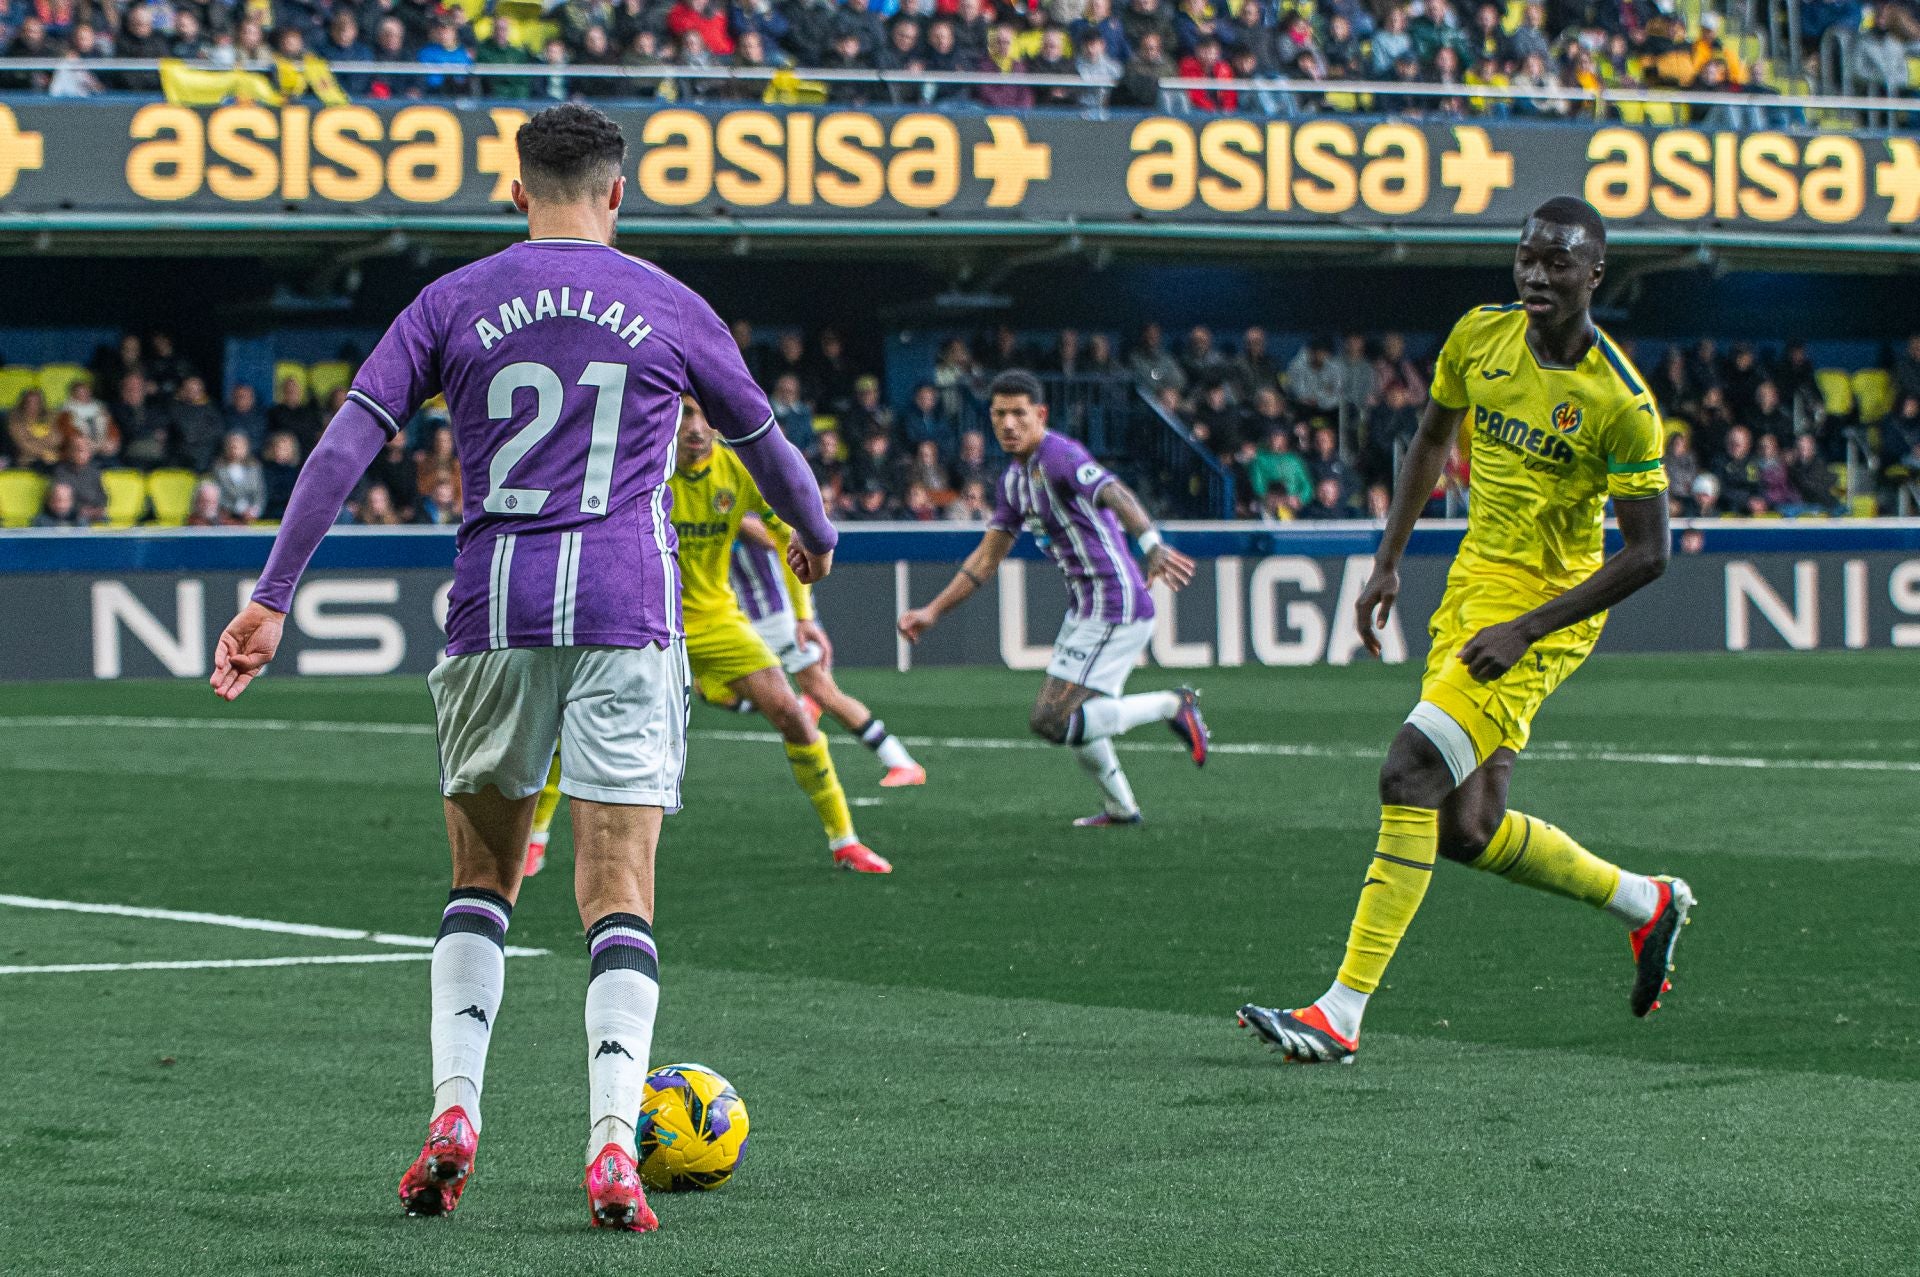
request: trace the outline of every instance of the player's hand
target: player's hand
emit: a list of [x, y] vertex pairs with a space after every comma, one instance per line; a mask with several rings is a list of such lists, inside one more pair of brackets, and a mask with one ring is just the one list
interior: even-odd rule
[[812, 645], [817, 646], [822, 654], [822, 664], [831, 669], [833, 654], [833, 646], [824, 629], [817, 620], [797, 620], [795, 627], [795, 639], [802, 648]]
[[834, 554], [832, 550], [817, 554], [805, 550], [796, 539], [789, 544], [787, 554], [788, 562], [797, 579], [808, 585], [814, 585], [827, 577], [832, 571]]
[[936, 625], [938, 619], [935, 613], [929, 608], [910, 609], [900, 617], [898, 623], [898, 631], [911, 642], [916, 642]]
[[263, 672], [276, 653], [282, 637], [285, 614], [268, 608], [257, 602], [249, 602], [226, 627], [218, 640], [214, 657], [214, 668], [210, 683], [217, 695], [230, 702], [237, 698], [258, 674]]
[[1194, 559], [1162, 543], [1147, 554], [1147, 579], [1150, 585], [1155, 579], [1164, 579], [1171, 590], [1178, 591], [1191, 582], [1196, 569]]
[[1457, 656], [1476, 680], [1485, 683], [1501, 677], [1520, 661], [1532, 644], [1533, 638], [1524, 624], [1518, 619], [1482, 628], [1460, 649]]
[[1363, 645], [1372, 656], [1379, 657], [1382, 649], [1377, 631], [1386, 625], [1400, 589], [1400, 580], [1397, 570], [1376, 565], [1355, 605], [1356, 626]]

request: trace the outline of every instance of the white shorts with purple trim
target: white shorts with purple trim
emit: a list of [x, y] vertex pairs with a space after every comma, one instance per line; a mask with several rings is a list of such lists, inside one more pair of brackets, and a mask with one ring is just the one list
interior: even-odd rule
[[1067, 617], [1058, 635], [1046, 671], [1047, 675], [1088, 688], [1107, 697], [1122, 695], [1128, 678], [1138, 663], [1152, 636], [1153, 620], [1115, 623]]
[[690, 672], [683, 642], [665, 648], [555, 647], [498, 649], [447, 658], [428, 677], [436, 712], [443, 794], [473, 793], [493, 784], [508, 799], [526, 798], [542, 789], [558, 743], [563, 794], [588, 801], [679, 810], [690, 698]]
[[800, 644], [796, 634], [797, 621], [791, 610], [781, 610], [751, 622], [753, 628], [780, 660], [783, 671], [789, 675], [794, 675], [819, 663], [825, 654], [820, 647], [814, 643]]

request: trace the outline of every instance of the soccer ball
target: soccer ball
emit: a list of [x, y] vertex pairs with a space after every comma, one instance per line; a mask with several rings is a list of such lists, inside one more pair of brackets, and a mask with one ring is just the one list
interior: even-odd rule
[[748, 1115], [742, 1099], [725, 1078], [701, 1064], [687, 1063], [662, 1066], [647, 1077], [638, 1126], [638, 1145], [641, 1156], [640, 1173], [647, 1188], [659, 1191], [711, 1190], [724, 1184], [740, 1166], [748, 1136]]

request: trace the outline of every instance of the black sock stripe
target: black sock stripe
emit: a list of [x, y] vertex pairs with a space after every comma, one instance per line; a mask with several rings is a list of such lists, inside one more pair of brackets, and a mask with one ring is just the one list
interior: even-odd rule
[[1524, 833], [1520, 846], [1506, 865], [1495, 872], [1499, 875], [1504, 876], [1520, 864], [1530, 843], [1532, 827], [1532, 818], [1516, 812], [1523, 825]]
[[652, 931], [649, 922], [641, 916], [633, 913], [616, 912], [604, 916], [592, 924], [587, 933], [586, 940], [590, 944], [608, 929], [617, 927], [637, 930], [652, 937]]
[[1084, 720], [1084, 712], [1082, 708], [1076, 708], [1070, 714], [1065, 731], [1064, 744], [1071, 746], [1076, 746], [1084, 742], [1085, 725]]
[[615, 943], [608, 945], [590, 960], [590, 980], [610, 970], [632, 970], [640, 972], [657, 983], [659, 979], [658, 962], [654, 954], [639, 945]]
[[436, 940], [455, 934], [470, 934], [480, 936], [503, 948], [504, 944], [505, 930], [490, 918], [470, 913], [456, 913], [444, 916], [436, 936]]
[[1373, 853], [1375, 859], [1382, 860], [1423, 871], [1432, 872], [1434, 865], [1392, 855], [1377, 851]]

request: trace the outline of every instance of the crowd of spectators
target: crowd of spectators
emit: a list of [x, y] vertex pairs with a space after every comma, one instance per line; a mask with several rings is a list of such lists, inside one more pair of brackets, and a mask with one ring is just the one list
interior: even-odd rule
[[[762, 98], [765, 82], [569, 75], [576, 68], [714, 68], [968, 72], [991, 76], [1027, 73], [1083, 82], [1037, 87], [1007, 78], [977, 85], [830, 81], [822, 92], [833, 103], [1101, 109], [1109, 107], [1273, 115], [1371, 105], [1330, 86], [1360, 80], [1431, 86], [1433, 91], [1373, 105], [1396, 111], [1553, 116], [1575, 109], [1566, 99], [1475, 96], [1486, 86], [1585, 89], [1681, 87], [1735, 91], [1759, 86], [1719, 13], [1709, 10], [1691, 27], [1674, 0], [1328, 0], [1309, 6], [1266, 0], [564, 0], [463, 3], [427, 0], [0, 0], [0, 55], [61, 61], [56, 69], [8, 70], [0, 57], [0, 89], [69, 95], [157, 89], [152, 73], [90, 71], [88, 63], [103, 57], [180, 58], [227, 67], [317, 56], [331, 63], [425, 63], [446, 68], [428, 75], [342, 73], [338, 86], [353, 97], [381, 98]], [[1883, 52], [1920, 39], [1916, 0], [1878, 0], [1862, 48]], [[1809, 0], [1818, 22], [1861, 25], [1864, 0]], [[1163, 90], [1161, 81], [1177, 78], [1255, 82], [1254, 90]], [[526, 68], [527, 75], [472, 76], [475, 66]], [[1282, 82], [1310, 83], [1312, 91], [1279, 92]]]
[[[1159, 325], [1148, 324], [1123, 348], [1107, 333], [1066, 329], [1036, 342], [1005, 325], [977, 339], [951, 338], [941, 346], [930, 377], [889, 397], [836, 330], [784, 331], [763, 342], [745, 320], [733, 325], [737, 344], [769, 396], [779, 427], [807, 458], [835, 520], [985, 522], [1004, 457], [990, 439], [979, 395], [995, 373], [1011, 367], [1067, 377], [1102, 377], [1137, 386], [1194, 446], [1210, 455], [1231, 479], [1236, 517], [1274, 521], [1384, 517], [1400, 457], [1419, 425], [1432, 369], [1399, 332], [1312, 337], [1284, 361], [1257, 325], [1225, 343], [1198, 325], [1170, 344]], [[280, 518], [301, 464], [345, 394], [337, 388], [319, 403], [291, 376], [264, 409], [244, 382], [220, 405], [208, 395], [207, 380], [158, 332], [102, 351], [59, 406], [29, 388], [5, 418], [0, 464], [35, 469], [49, 478], [43, 524], [81, 527], [106, 517], [102, 468], [184, 468], [200, 476], [191, 523], [236, 526]], [[1892, 411], [1869, 429], [1828, 411], [1805, 343], [1767, 352], [1748, 343], [1645, 346], [1635, 354], [1668, 426], [1667, 461], [1675, 517], [1844, 513], [1842, 471], [1849, 458], [1871, 472], [1883, 509], [1896, 510], [1900, 490], [1920, 481], [1920, 334], [1891, 360]], [[343, 518], [364, 525], [459, 523], [462, 479], [443, 408], [431, 405], [375, 460]], [[1431, 497], [1429, 513], [1462, 513], [1471, 498], [1470, 464], [1456, 453]], [[95, 397], [95, 384], [116, 388], [106, 404]]]
[[[89, 526], [106, 521], [107, 501], [103, 470], [187, 470], [200, 478], [188, 522], [195, 526], [236, 526], [280, 519], [302, 464], [346, 394], [339, 387], [317, 402], [301, 379], [289, 376], [279, 386], [274, 402], [263, 407], [252, 384], [237, 383], [223, 404], [210, 395], [208, 378], [177, 353], [169, 334], [157, 332], [145, 338], [129, 333], [114, 347], [96, 352], [87, 377], [74, 382], [64, 403], [50, 406], [40, 387], [27, 388], [10, 411], [0, 412], [0, 468], [32, 469], [48, 479], [41, 526]], [[425, 416], [417, 450], [403, 438], [381, 455], [345, 517], [349, 521], [374, 524], [459, 522], [460, 476], [445, 419]], [[112, 387], [108, 402], [100, 402], [95, 386]]]

